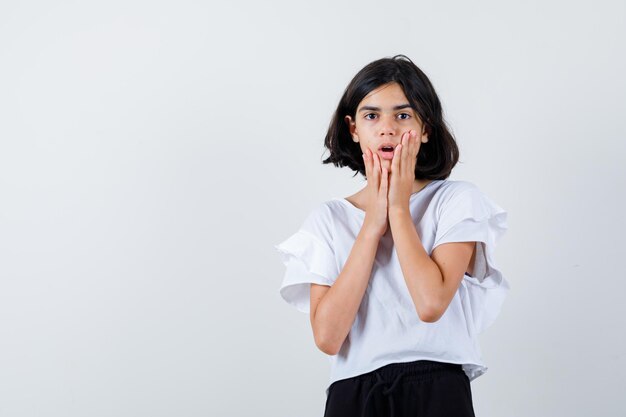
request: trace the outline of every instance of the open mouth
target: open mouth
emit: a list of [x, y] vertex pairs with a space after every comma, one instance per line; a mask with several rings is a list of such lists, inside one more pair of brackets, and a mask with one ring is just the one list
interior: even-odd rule
[[384, 144], [380, 146], [379, 150], [380, 154], [383, 159], [393, 159], [394, 151], [395, 148], [393, 144]]
[[379, 147], [378, 149], [381, 151], [392, 151], [394, 150], [396, 145], [390, 142], [386, 142], [388, 143], [382, 143]]

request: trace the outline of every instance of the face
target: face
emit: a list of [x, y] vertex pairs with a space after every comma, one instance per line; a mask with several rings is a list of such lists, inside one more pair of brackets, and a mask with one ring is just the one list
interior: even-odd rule
[[[411, 130], [422, 132], [423, 124], [416, 112], [411, 107], [400, 85], [394, 82], [383, 85], [369, 93], [357, 106], [354, 120], [349, 116], [344, 117], [347, 124], [348, 123], [353, 140], [358, 141], [363, 154], [367, 148], [373, 153], [378, 154], [381, 162], [381, 168], [385, 167], [390, 171], [393, 154], [397, 145], [401, 143], [402, 134]], [[381, 149], [385, 144], [394, 147], [393, 152], [386, 152]], [[428, 138], [424, 137], [422, 143], [426, 142]]]

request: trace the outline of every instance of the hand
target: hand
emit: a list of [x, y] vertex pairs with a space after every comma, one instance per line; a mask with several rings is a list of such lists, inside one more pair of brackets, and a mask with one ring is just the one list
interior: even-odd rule
[[388, 229], [388, 203], [387, 199], [388, 189], [388, 172], [386, 168], [381, 168], [381, 163], [378, 154], [373, 153], [367, 148], [364, 155], [364, 163], [366, 172], [367, 186], [365, 191], [367, 204], [366, 209], [366, 214], [363, 227], [367, 228], [371, 231], [378, 237], [382, 237]]
[[409, 202], [415, 180], [415, 169], [417, 157], [421, 144], [421, 138], [416, 130], [411, 130], [402, 134], [401, 143], [397, 146], [392, 160], [390, 181], [388, 197], [389, 210], [401, 209], [409, 210]]

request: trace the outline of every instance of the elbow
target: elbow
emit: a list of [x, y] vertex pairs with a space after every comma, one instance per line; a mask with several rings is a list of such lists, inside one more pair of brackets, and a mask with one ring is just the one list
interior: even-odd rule
[[333, 343], [328, 337], [323, 337], [319, 335], [314, 335], [315, 343], [319, 350], [328, 355], [332, 356], [336, 355], [339, 351], [340, 347], [337, 343]]
[[336, 346], [329, 343], [317, 343], [316, 341], [316, 344], [319, 350], [320, 350], [324, 353], [330, 356], [333, 356], [338, 354], [339, 350]]
[[442, 316], [444, 314], [437, 308], [432, 307], [430, 308], [422, 309], [422, 311], [417, 312], [419, 317], [422, 322], [431, 323], [437, 322]]
[[319, 350], [328, 355], [332, 356], [337, 355], [343, 343], [337, 333], [337, 329], [333, 326], [322, 320], [320, 320], [324, 317], [317, 314], [312, 317], [312, 327], [315, 344]]
[[336, 337], [334, 337], [326, 331], [318, 327], [314, 329], [314, 340], [316, 345], [319, 350], [328, 355], [333, 356], [337, 354], [341, 348], [341, 344], [336, 342]]
[[419, 315], [419, 317], [422, 322], [431, 323], [438, 321], [438, 319], [440, 318], [433, 314], [423, 314]]

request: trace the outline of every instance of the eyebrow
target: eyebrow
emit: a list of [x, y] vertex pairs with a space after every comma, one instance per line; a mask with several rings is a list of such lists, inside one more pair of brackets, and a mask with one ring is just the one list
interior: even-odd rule
[[[382, 110], [378, 107], [372, 106], [363, 106], [359, 111], [359, 112], [364, 111], [380, 111]], [[394, 107], [393, 106], [393, 110], [399, 110], [407, 108], [411, 108], [411, 104], [402, 104]]]

